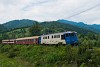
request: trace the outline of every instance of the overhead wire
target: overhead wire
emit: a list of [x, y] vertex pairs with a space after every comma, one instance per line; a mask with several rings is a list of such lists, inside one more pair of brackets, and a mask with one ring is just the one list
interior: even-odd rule
[[92, 7], [82, 11], [78, 13], [65, 18], [63, 19], [68, 19], [75, 16], [83, 13], [93, 9], [99, 6], [100, 6], [100, 4], [98, 4]]

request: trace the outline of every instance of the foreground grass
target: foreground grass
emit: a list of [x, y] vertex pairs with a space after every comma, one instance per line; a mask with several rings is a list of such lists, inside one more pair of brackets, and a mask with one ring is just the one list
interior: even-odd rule
[[3, 58], [0, 62], [1, 65], [3, 65], [3, 67], [26, 67], [24, 66], [29, 67], [27, 66], [32, 67], [99, 67], [100, 65], [100, 48], [93, 48], [85, 45], [83, 46], [78, 46], [74, 47], [70, 46], [57, 46], [59, 47], [53, 46], [49, 46], [33, 45], [0, 45], [0, 50], [1, 56], [0, 54], [0, 59]]
[[0, 67], [26, 67], [24, 66], [29, 67], [32, 65], [30, 63], [22, 60], [18, 58], [9, 58], [3, 54], [0, 54]]

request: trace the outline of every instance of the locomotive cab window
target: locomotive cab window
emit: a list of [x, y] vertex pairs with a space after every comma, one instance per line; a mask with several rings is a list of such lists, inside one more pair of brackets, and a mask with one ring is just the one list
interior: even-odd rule
[[68, 35], [73, 36], [75, 35], [75, 33], [71, 33]]
[[61, 35], [61, 40], [64, 40], [65, 38], [65, 36], [63, 35]]
[[66, 34], [66, 38], [67, 37], [70, 35]]

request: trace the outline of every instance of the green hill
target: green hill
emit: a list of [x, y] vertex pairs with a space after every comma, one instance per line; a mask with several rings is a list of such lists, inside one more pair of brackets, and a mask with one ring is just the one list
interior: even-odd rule
[[7, 28], [4, 27], [4, 25], [0, 24], [0, 33], [4, 32], [4, 30], [5, 32]]
[[[71, 30], [78, 31], [80, 33], [86, 34], [88, 32], [93, 32], [98, 33], [98, 29], [91, 28], [90, 26], [82, 23], [77, 23], [72, 21], [68, 21], [58, 20], [58, 21], [44, 22], [41, 23], [39, 22], [43, 27], [47, 28], [46, 30], [45, 28], [46, 32], [48, 29], [48, 27], [50, 31], [51, 29], [49, 28], [53, 27], [57, 27], [56, 28], [57, 31], [54, 31], [57, 32], [58, 31], [59, 32], [60, 31], [64, 31]], [[0, 32], [10, 31], [18, 29], [22, 28], [20, 29], [24, 28], [27, 28], [32, 26], [37, 22], [39, 21], [37, 21], [27, 19], [23, 19], [21, 20], [13, 20], [5, 23], [1, 25], [0, 26]], [[97, 28], [100, 26], [98, 25], [99, 26], [96, 25], [90, 25], [95, 27]], [[47, 32], [50, 33], [50, 32], [51, 31]], [[59, 31], [57, 30], [59, 29]]]
[[40, 24], [44, 27], [44, 28], [47, 34], [48, 33], [53, 33], [58, 32], [71, 31], [75, 31], [82, 34], [86, 34], [90, 32], [93, 33], [95, 32], [89, 30], [78, 27], [73, 25], [62, 23], [60, 23], [56, 21], [51, 21], [53, 22], [44, 22]]
[[21, 20], [14, 20], [7, 22], [3, 24], [5, 28], [7, 28], [9, 30], [18, 28], [27, 27], [34, 25], [34, 24], [36, 21], [25, 19]]
[[76, 22], [67, 20], [61, 19], [63, 20], [57, 20], [58, 22], [68, 24], [76, 26], [82, 28], [93, 31], [100, 34], [99, 30], [100, 32], [100, 24], [96, 25], [98, 24], [95, 24], [89, 25], [82, 22]]
[[[41, 29], [40, 33], [41, 31], [41, 35], [46, 34], [55, 33], [67, 31], [75, 31], [79, 33], [77, 34], [86, 34], [90, 32], [91, 33], [96, 33], [89, 30], [77, 27], [78, 26], [75, 26], [68, 24], [61, 23], [54, 21], [51, 22], [44, 22], [40, 23]], [[7, 38], [5, 39], [11, 38], [15, 38], [26, 37], [30, 36], [29, 28], [31, 27], [32, 26], [28, 27], [16, 28], [3, 33], [2, 36], [5, 38], [3, 39]]]

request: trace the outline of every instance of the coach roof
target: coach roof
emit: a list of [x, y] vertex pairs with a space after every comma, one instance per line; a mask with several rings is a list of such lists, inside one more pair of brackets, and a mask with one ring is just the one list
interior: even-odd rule
[[15, 40], [20, 40], [31, 39], [38, 38], [40, 36], [31, 36], [33, 37], [28, 37], [22, 38], [18, 38]]

